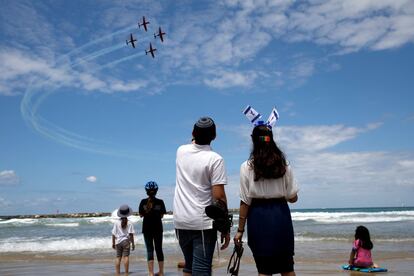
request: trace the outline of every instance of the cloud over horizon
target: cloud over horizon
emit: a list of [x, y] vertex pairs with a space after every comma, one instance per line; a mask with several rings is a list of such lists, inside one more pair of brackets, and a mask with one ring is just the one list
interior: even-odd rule
[[19, 184], [20, 180], [18, 176], [15, 172], [14, 170], [2, 170], [4, 171], [0, 171], [0, 185], [14, 185]]
[[93, 183], [97, 182], [97, 177], [95, 176], [90, 176], [86, 177], [86, 180], [89, 182]]

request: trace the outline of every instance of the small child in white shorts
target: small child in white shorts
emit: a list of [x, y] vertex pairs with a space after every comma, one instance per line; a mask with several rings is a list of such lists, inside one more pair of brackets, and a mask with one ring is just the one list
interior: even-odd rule
[[132, 223], [128, 221], [128, 217], [132, 214], [132, 209], [127, 205], [122, 205], [118, 210], [118, 216], [121, 219], [115, 222], [112, 231], [112, 248], [116, 250], [116, 261], [115, 265], [116, 273], [119, 274], [120, 272], [120, 267], [122, 256], [124, 260], [125, 273], [128, 274], [129, 272], [129, 258], [131, 246], [132, 243], [132, 250], [136, 249], [135, 248], [134, 239], [134, 235], [135, 231]]

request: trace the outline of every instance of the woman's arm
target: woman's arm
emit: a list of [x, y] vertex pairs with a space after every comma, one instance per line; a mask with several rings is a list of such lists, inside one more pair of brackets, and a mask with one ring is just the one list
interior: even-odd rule
[[161, 220], [163, 217], [165, 213], [166, 215], [166, 208], [163, 200], [161, 200], [161, 205], [162, 203], [161, 210], [162, 208], [161, 213]]
[[245, 230], [245, 226], [249, 208], [249, 205], [248, 205], [242, 201], [240, 201], [239, 216], [239, 220], [238, 229], [236, 234], [234, 238], [234, 241], [237, 245], [241, 243], [243, 234]]
[[143, 204], [144, 200], [141, 200], [141, 201], [138, 208], [138, 213], [141, 218], [144, 216], [144, 211]]
[[133, 233], [130, 233], [129, 236], [130, 241], [132, 245], [132, 250], [135, 250], [134, 236]]
[[298, 196], [296, 193], [293, 197], [288, 199], [288, 202], [293, 203], [294, 203], [298, 200]]

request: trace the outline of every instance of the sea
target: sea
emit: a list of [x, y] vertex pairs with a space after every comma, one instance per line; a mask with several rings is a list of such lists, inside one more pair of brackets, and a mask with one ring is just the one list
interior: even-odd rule
[[[102, 217], [70, 218], [30, 218], [0, 219], [0, 255], [9, 253], [20, 254], [32, 253], [37, 254], [45, 253], [71, 255], [94, 253], [95, 254], [112, 252], [111, 243], [111, 232], [114, 221], [117, 219], [115, 210], [110, 216]], [[383, 244], [391, 243], [396, 248], [402, 247], [407, 244], [414, 244], [414, 207], [387, 207], [385, 208], [355, 208], [295, 209], [291, 211], [294, 227], [296, 244], [318, 244], [328, 242], [342, 242], [352, 244], [355, 228], [360, 225], [366, 226], [370, 231], [374, 245], [379, 242]], [[163, 245], [167, 252], [177, 250], [178, 246], [173, 224], [173, 215], [166, 215], [163, 219], [164, 230]], [[137, 247], [145, 248], [143, 237], [141, 233], [142, 219], [137, 216], [130, 216], [130, 221], [135, 225]], [[234, 214], [232, 236], [235, 232], [238, 224], [238, 214]]]

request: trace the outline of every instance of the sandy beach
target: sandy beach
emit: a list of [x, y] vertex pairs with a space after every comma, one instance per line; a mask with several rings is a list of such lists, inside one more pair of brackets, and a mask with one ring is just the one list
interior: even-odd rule
[[[36, 254], [31, 253], [7, 254], [1, 253], [0, 258], [0, 275], [114, 275], [114, 253], [110, 251], [90, 252], [79, 254], [66, 254], [61, 252], [57, 254], [46, 253]], [[343, 242], [325, 242], [321, 243], [297, 242], [296, 249], [295, 267], [297, 275], [364, 275], [358, 272], [341, 271], [340, 265], [346, 262], [349, 253], [347, 249], [350, 244]], [[389, 270], [385, 275], [413, 275], [414, 265], [414, 246], [412, 242], [404, 244], [395, 244], [388, 242], [377, 242], [373, 254], [375, 262]], [[141, 246], [131, 253], [130, 270], [130, 275], [147, 275], [146, 268], [145, 249]], [[176, 267], [177, 262], [182, 259], [180, 250], [176, 248], [167, 250], [166, 255], [165, 268], [167, 276], [182, 275], [182, 271]], [[226, 275], [226, 269], [232, 250], [232, 245], [226, 250], [221, 252], [219, 257], [215, 254], [213, 265], [213, 275]], [[241, 276], [257, 275], [255, 265], [249, 249], [246, 245], [239, 274]]]

